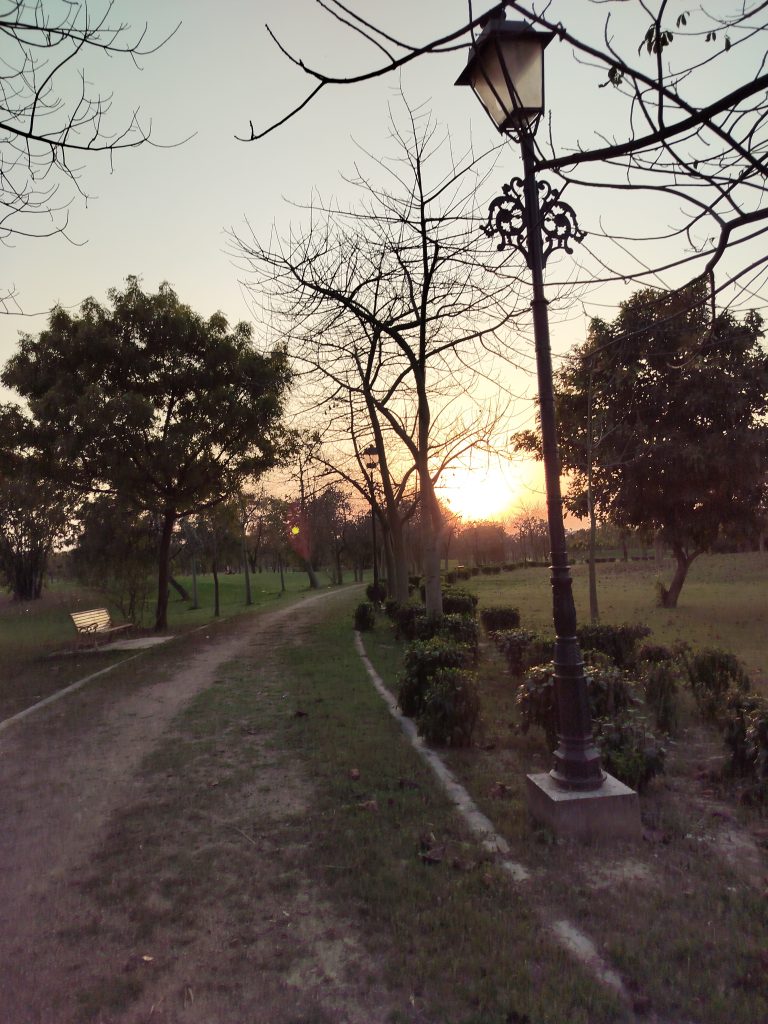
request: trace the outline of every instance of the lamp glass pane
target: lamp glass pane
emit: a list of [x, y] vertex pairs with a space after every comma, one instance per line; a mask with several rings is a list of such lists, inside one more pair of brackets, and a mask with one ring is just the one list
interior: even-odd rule
[[[525, 37], [502, 36], [484, 48], [473, 74], [471, 82], [473, 89], [493, 120], [499, 128], [521, 124], [539, 115], [543, 108], [543, 51], [540, 42], [534, 37]], [[499, 56], [506, 66], [508, 75], [516, 94], [516, 99], [511, 96]]]

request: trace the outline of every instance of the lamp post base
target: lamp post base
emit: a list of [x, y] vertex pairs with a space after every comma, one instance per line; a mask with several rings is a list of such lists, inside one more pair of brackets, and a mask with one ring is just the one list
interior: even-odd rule
[[637, 793], [610, 775], [606, 775], [602, 786], [596, 790], [565, 790], [547, 773], [526, 775], [526, 795], [529, 812], [536, 821], [547, 826], [559, 837], [585, 841], [596, 840], [640, 840], [642, 836], [639, 802]]

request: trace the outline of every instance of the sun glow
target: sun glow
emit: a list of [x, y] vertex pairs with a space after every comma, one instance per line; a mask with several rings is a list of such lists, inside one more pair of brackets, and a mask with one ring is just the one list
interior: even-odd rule
[[437, 487], [438, 496], [450, 510], [466, 522], [477, 520], [503, 520], [519, 506], [525, 487], [520, 466], [504, 463], [468, 468], [457, 468], [447, 471]]

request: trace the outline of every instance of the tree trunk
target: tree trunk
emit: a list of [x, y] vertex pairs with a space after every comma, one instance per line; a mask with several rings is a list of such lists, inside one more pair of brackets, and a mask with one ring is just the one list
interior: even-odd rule
[[158, 558], [158, 591], [155, 624], [154, 628], [157, 633], [167, 629], [167, 615], [169, 594], [170, 572], [170, 553], [173, 531], [177, 517], [175, 509], [166, 509], [163, 517], [161, 531]]
[[316, 590], [319, 589], [319, 583], [314, 569], [309, 559], [305, 559], [305, 569], [307, 573], [309, 581], [310, 589]]
[[281, 589], [280, 593], [282, 594], [285, 593], [286, 588], [285, 584], [283, 562], [281, 556], [278, 556], [278, 564], [280, 576]]
[[243, 551], [246, 599], [246, 605], [250, 607], [253, 603], [249, 567], [248, 554], [245, 531], [243, 531], [242, 543]]
[[424, 513], [422, 535], [424, 566], [425, 601], [427, 616], [438, 617], [443, 614], [443, 608], [440, 575], [440, 548], [443, 538], [444, 526], [438, 502], [434, 491], [434, 487], [426, 465], [419, 465], [419, 482]]
[[169, 575], [169, 585], [179, 594], [181, 599], [185, 601], [189, 601], [191, 600], [190, 596], [185, 587], [181, 584], [171, 575]]
[[660, 589], [662, 608], [676, 608], [679, 596], [691, 564], [701, 551], [695, 551], [690, 556], [679, 546], [673, 545], [673, 551], [677, 563], [675, 572], [669, 590], [662, 585]]
[[196, 554], [194, 552], [192, 558], [192, 603], [191, 608], [196, 611], [199, 607], [197, 580], [197, 561]]

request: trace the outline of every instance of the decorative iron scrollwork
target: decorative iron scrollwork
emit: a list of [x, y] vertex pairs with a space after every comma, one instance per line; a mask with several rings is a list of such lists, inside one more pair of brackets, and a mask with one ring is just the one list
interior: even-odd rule
[[[481, 228], [488, 238], [498, 235], [500, 240], [497, 249], [515, 248], [522, 253], [530, 266], [530, 261], [523, 180], [515, 177], [510, 183], [502, 186], [502, 195], [496, 197], [489, 206], [488, 221]], [[552, 188], [548, 182], [539, 179], [536, 184], [539, 195], [539, 220], [542, 237], [542, 261], [545, 265], [549, 256], [555, 249], [563, 249], [572, 254], [571, 241], [581, 242], [587, 234], [579, 228], [573, 208], [560, 200], [560, 190]]]

